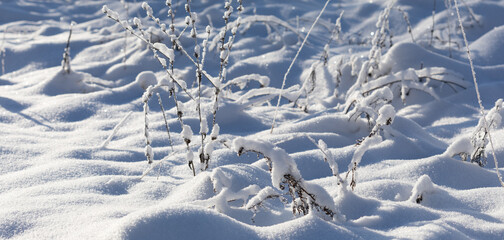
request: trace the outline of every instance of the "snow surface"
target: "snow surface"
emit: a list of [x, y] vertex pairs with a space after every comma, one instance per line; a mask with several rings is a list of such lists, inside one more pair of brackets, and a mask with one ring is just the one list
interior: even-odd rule
[[[265, 0], [243, 1], [243, 10], [235, 0], [226, 9], [224, 1], [193, 0], [190, 7], [192, 13], [186, 30], [184, 1], [168, 1], [175, 16], [174, 33], [170, 32], [172, 22], [165, 1], [141, 1], [0, 0], [0, 186], [0, 239], [504, 239], [504, 190], [497, 176], [490, 145], [485, 136], [470, 70], [452, 1], [436, 1], [435, 25], [431, 41], [433, 1], [397, 0], [390, 10], [387, 22], [382, 13], [391, 2], [384, 0], [351, 0], [331, 1], [316, 24], [286, 79], [284, 91], [280, 94], [284, 76], [312, 24], [327, 1], [305, 0], [275, 1]], [[500, 173], [504, 174], [504, 135], [502, 103], [504, 96], [503, 0], [459, 0], [463, 24], [467, 33], [487, 119], [492, 120], [490, 128]], [[488, 158], [485, 167], [462, 159], [459, 153], [471, 153], [474, 149], [474, 135]], [[74, 24], [70, 42], [71, 72], [63, 72], [61, 64], [72, 20]], [[305, 216], [299, 209], [293, 215], [293, 206], [304, 206], [298, 192], [288, 194], [289, 189], [299, 189], [310, 207]], [[199, 148], [210, 156], [208, 170], [200, 163]], [[201, 93], [198, 92], [197, 66], [204, 63]], [[343, 10], [339, 39], [333, 39], [335, 23]], [[167, 128], [156, 94], [161, 97], [166, 112]], [[384, 46], [379, 48], [377, 34], [385, 34]], [[408, 26], [399, 8], [406, 13], [413, 33], [408, 33]], [[212, 85], [221, 86], [216, 105], [215, 89]], [[229, 26], [224, 26], [223, 14], [229, 15]], [[134, 31], [143, 41], [125, 31], [124, 27]], [[174, 40], [185, 52], [171, 48]], [[149, 46], [156, 48], [160, 58], [155, 58]], [[349, 185], [354, 173], [356, 182], [354, 190]], [[193, 160], [196, 177], [187, 165]], [[335, 215], [331, 216], [323, 212], [323, 205]], [[276, 127], [270, 130], [276, 110]], [[146, 150], [154, 163], [147, 164]], [[221, 69], [221, 54], [227, 65]], [[371, 48], [377, 59], [369, 59]], [[203, 53], [196, 61], [194, 51]], [[274, 108], [281, 94], [280, 108]], [[222, 45], [221, 36], [231, 43]], [[156, 24], [146, 12], [163, 25]], [[213, 109], [219, 109], [214, 120]], [[135, 25], [142, 25], [143, 34]]]

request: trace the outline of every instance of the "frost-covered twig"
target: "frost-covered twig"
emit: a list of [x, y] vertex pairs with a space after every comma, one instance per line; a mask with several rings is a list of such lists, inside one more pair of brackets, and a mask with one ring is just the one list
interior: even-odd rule
[[479, 25], [482, 26], [482, 25], [476, 16], [472, 8], [467, 4], [465, 0], [461, 0], [461, 1], [468, 10], [469, 13], [471, 18]]
[[175, 24], [174, 26], [175, 18], [175, 13], [172, 7], [172, 0], [167, 0], [165, 4], [168, 6], [168, 16], [170, 17], [171, 21], [171, 22], [169, 26], [170, 30], [171, 30], [171, 34], [175, 34]]
[[146, 142], [145, 154], [150, 165], [153, 161], [153, 151], [151, 145], [152, 139], [151, 141], [149, 130], [149, 117], [148, 119], [149, 109], [148, 102], [152, 96], [160, 87], [167, 86], [171, 95], [173, 96], [177, 113], [178, 120], [181, 126], [182, 130], [182, 135], [186, 144], [187, 150], [187, 154], [188, 164], [192, 171], [195, 176], [194, 164], [192, 162], [192, 158], [188, 157], [193, 155], [189, 145], [191, 141], [192, 136], [192, 132], [191, 128], [187, 125], [185, 125], [182, 118], [183, 114], [183, 104], [177, 100], [177, 96], [175, 93], [175, 87], [173, 82], [169, 82], [165, 79], [157, 83], [159, 84], [148, 86], [142, 97], [143, 106], [144, 112], [144, 134]]
[[[104, 5], [102, 11], [111, 19], [121, 24], [122, 27], [130, 33], [148, 45], [155, 57], [165, 70], [171, 81], [168, 83], [164, 82], [154, 86], [150, 86], [146, 91], [142, 99], [144, 103], [145, 125], [144, 130], [146, 141], [146, 146], [145, 153], [150, 164], [153, 160], [153, 153], [149, 134], [148, 111], [148, 101], [156, 89], [162, 86], [168, 86], [170, 93], [174, 98], [177, 114], [182, 129], [182, 135], [186, 144], [187, 150], [187, 163], [195, 176], [195, 170], [193, 162], [193, 154], [190, 148], [190, 144], [192, 135], [192, 129], [187, 125], [185, 125], [182, 119], [183, 112], [181, 103], [177, 100], [175, 85], [176, 83], [192, 100], [196, 100], [188, 91], [185, 82], [177, 79], [173, 76], [173, 64], [175, 55], [173, 49], [169, 49], [165, 44], [157, 42], [152, 44], [151, 40], [144, 31], [142, 24], [140, 19], [134, 17], [133, 21], [140, 33], [138, 35], [126, 21], [121, 21], [118, 14]], [[154, 17], [152, 8], [148, 4], [144, 2], [141, 7], [146, 11], [147, 15], [157, 23], [166, 34], [166, 28], [160, 23], [159, 19]], [[159, 56], [158, 52], [170, 60], [170, 64], [172, 67], [172, 71], [169, 70], [165, 58]], [[182, 49], [181, 50], [193, 63], [197, 63]], [[209, 77], [211, 83], [213, 78]], [[173, 36], [169, 35], [173, 40]], [[168, 4], [172, 2], [167, 2]]]
[[[196, 25], [197, 17], [196, 13], [191, 11], [190, 0], [187, 0], [185, 7], [187, 13], [188, 13], [191, 26], [192, 27], [190, 37], [194, 39], [195, 42], [194, 55], [196, 62], [196, 79], [198, 86], [198, 97], [196, 102], [196, 106], [198, 114], [200, 125], [200, 131], [201, 147], [199, 153], [200, 163], [205, 166], [200, 169], [204, 170], [208, 167], [208, 159], [205, 158], [205, 140], [208, 130], [208, 126], [207, 121], [205, 116], [202, 116], [201, 101], [201, 95], [202, 73], [202, 65], [200, 59], [200, 48], [198, 44], [197, 38], [197, 34]], [[189, 25], [188, 21], [186, 19], [186, 25]]]
[[[361, 65], [360, 69], [357, 74], [357, 79], [355, 83], [349, 88], [346, 94], [346, 97], [347, 103], [349, 98], [353, 95], [360, 92], [359, 91], [359, 90], [364, 83], [368, 82], [369, 73], [370, 61], [366, 59]], [[357, 67], [353, 68], [357, 64], [352, 64], [352, 76]], [[356, 59], [355, 63], [358, 61]]]
[[430, 39], [429, 46], [432, 46], [434, 33], [435, 25], [436, 6], [436, 0], [433, 0], [432, 18], [432, 25], [430, 31]]
[[[394, 4], [396, 0], [391, 0], [385, 9], [381, 12], [376, 25], [377, 30], [374, 33], [373, 38], [371, 42], [371, 48], [368, 55], [368, 60], [364, 61], [360, 66], [360, 70], [357, 75], [357, 79], [355, 83], [349, 88], [346, 94], [346, 98], [348, 102], [349, 95], [351, 96], [360, 89], [362, 85], [368, 82], [371, 77], [375, 78], [379, 76], [379, 64], [381, 60], [382, 52], [387, 35], [386, 33], [390, 33], [389, 26], [389, 17], [390, 11]], [[356, 61], [352, 63], [352, 75], [355, 75], [357, 67], [356, 69], [353, 64], [358, 62]]]
[[385, 87], [396, 88], [400, 88], [401, 96], [402, 101], [405, 103], [406, 97], [411, 89], [414, 89], [422, 91], [430, 95], [435, 99], [440, 99], [434, 90], [434, 89], [430, 80], [446, 84], [456, 91], [456, 87], [464, 89], [468, 88], [468, 83], [464, 81], [461, 75], [445, 68], [439, 67], [432, 67], [417, 69], [410, 68], [405, 70], [379, 77], [369, 82], [360, 84], [361, 78], [365, 78], [365, 72], [368, 62], [365, 61], [361, 70], [357, 81], [347, 93], [345, 113], [361, 96], [365, 96]]
[[5, 48], [4, 44], [5, 45], [7, 29], [9, 28], [5, 27], [3, 35], [2, 43], [0, 47], [1, 60], [2, 70], [2, 75], [6, 74], [5, 73], [5, 58], [6, 52]]
[[407, 30], [411, 37], [413, 43], [415, 43], [416, 42], [413, 35], [412, 31], [412, 27], [410, 22], [409, 19], [408, 15], [402, 8], [398, 7], [395, 8], [403, 15], [403, 19], [404, 19], [407, 25]]
[[201, 69], [203, 69], [205, 64], [205, 62], [208, 46], [208, 41], [211, 34], [211, 27], [209, 26], [208, 25], [205, 29], [205, 31], [207, 35], [206, 39], [203, 42], [203, 50], [201, 64]]
[[[174, 59], [174, 54], [173, 49], [169, 49], [165, 44], [159, 43], [152, 43], [149, 39], [145, 37], [145, 34], [142, 29], [142, 25], [140, 19], [134, 17], [133, 21], [138, 28], [141, 33], [141, 35], [135, 32], [131, 26], [125, 21], [121, 21], [117, 12], [110, 10], [105, 4], [102, 8], [102, 10], [107, 16], [109, 18], [121, 24], [124, 29], [148, 45], [153, 52], [155, 57], [159, 62], [165, 70], [168, 75], [172, 81], [178, 85], [190, 98], [194, 100], [194, 98], [188, 91], [186, 85], [182, 81], [175, 78], [172, 73], [168, 70], [168, 66], [165, 59], [160, 57], [156, 52], [160, 52], [163, 56], [167, 58], [172, 62]], [[195, 63], [193, 59], [185, 52], [192, 62]], [[207, 76], [211, 83], [212, 77]]]
[[385, 105], [391, 102], [393, 98], [393, 94], [389, 87], [384, 87], [379, 89], [364, 97], [358, 93], [356, 97], [349, 98], [347, 102], [345, 107], [344, 112], [348, 117], [350, 122], [351, 120], [356, 121], [362, 114], [367, 118], [370, 125], [374, 125], [379, 116], [379, 109]]
[[[165, 4], [168, 6], [168, 15], [170, 18], [171, 22], [169, 25], [170, 33], [166, 33], [166, 29], [165, 25], [162, 24], [160, 25], [163, 32], [169, 36], [174, 36], [175, 34], [175, 13], [172, 7], [172, 2], [171, 0], [167, 0]], [[175, 38], [171, 38], [172, 46], [172, 48], [174, 51], [177, 47], [176, 39]], [[172, 63], [170, 66], [171, 68], [171, 72], [173, 73], [174, 71], [174, 67]]]
[[269, 186], [267, 186], [259, 191], [256, 195], [249, 200], [245, 206], [245, 208], [250, 210], [254, 210], [254, 217], [253, 215], [252, 220], [254, 223], [254, 218], [259, 207], [262, 206], [265, 201], [269, 199], [280, 198], [282, 202], [283, 202], [287, 201], [285, 199], [280, 192]]
[[[412, 69], [412, 68], [381, 77], [362, 85], [360, 90], [363, 95], [368, 94], [368, 93], [385, 86], [391, 86], [396, 83], [401, 83], [403, 89], [406, 83], [408, 86], [426, 92], [438, 100], [438, 97], [430, 86], [428, 81], [424, 82], [420, 82], [420, 79], [429, 79], [466, 89], [467, 85], [467, 82], [463, 81], [460, 75], [447, 69], [439, 67], [433, 67], [431, 68], [425, 68], [418, 70]], [[401, 97], [404, 102], [406, 91], [401, 91]]]
[[161, 97], [159, 93], [157, 93], [158, 101], [163, 117], [165, 125], [166, 130], [168, 135], [170, 147], [171, 147], [172, 152], [174, 152], [173, 144], [170, 132], [170, 130], [167, 119], [165, 111]]
[[327, 145], [321, 138], [317, 143], [313, 138], [308, 135], [304, 135], [316, 146], [317, 146], [324, 156], [324, 161], [328, 163], [331, 169], [333, 176], [336, 176], [338, 180], [338, 184], [342, 184], [344, 182], [342, 178], [340, 177], [339, 172], [338, 166], [332, 154], [328, 149]]
[[485, 120], [484, 108], [482, 103], [475, 72], [473, 63], [467, 39], [461, 19], [459, 8], [457, 0], [454, 0], [457, 16], [462, 33], [466, 49], [467, 56], [469, 60], [473, 79], [474, 84], [478, 102], [480, 108], [480, 112], [483, 123], [485, 130], [488, 134], [488, 138], [492, 149], [492, 153], [495, 165], [496, 173], [500, 183], [504, 188], [504, 182], [501, 177], [498, 166], [498, 161], [496, 156], [493, 142], [486, 119]]
[[145, 155], [149, 164], [153, 162], [154, 157], [153, 152], [151, 145], [152, 140], [151, 139], [149, 129], [149, 117], [148, 119], [149, 109], [148, 102], [153, 93], [156, 88], [155, 86], [149, 86], [144, 93], [142, 97], [143, 106], [144, 120], [144, 135], [146, 143], [145, 151]]
[[[181, 51], [183, 55], [187, 57], [196, 67], [196, 68], [201, 70], [201, 74], [216, 88], [219, 88], [213, 77], [208, 74], [207, 72], [202, 70], [202, 67], [198, 66], [199, 62], [191, 57], [182, 45], [179, 40], [179, 39], [187, 28], [191, 25], [192, 19], [190, 16], [187, 16], [185, 21], [186, 23], [185, 27], [180, 33], [178, 37], [175, 34], [175, 30], [174, 25], [172, 19], [172, 23], [170, 26], [170, 34], [166, 29], [166, 25], [161, 23], [159, 19], [153, 16], [151, 11], [147, 11], [149, 17], [160, 27], [161, 31], [167, 35], [171, 39], [172, 43], [172, 50], [177, 49]], [[191, 30], [191, 34], [195, 39], [196, 33], [195, 27]], [[170, 62], [171, 67], [171, 71], [173, 74], [173, 61]], [[195, 48], [200, 48], [196, 43]], [[197, 15], [193, 14], [195, 20]], [[169, 11], [169, 13], [173, 14], [173, 11]], [[149, 4], [144, 5], [147, 7]], [[171, 17], [174, 18], [174, 16]], [[169, 59], [172, 60], [174, 59]]]
[[[220, 128], [219, 124], [215, 123], [217, 124], [213, 125], [212, 131], [210, 135], [210, 140], [207, 141], [210, 141], [203, 146], [202, 146], [199, 152], [200, 152], [201, 170], [206, 170], [207, 169], [209, 165], [209, 161], [216, 145], [221, 142], [218, 138], [220, 132]], [[206, 120], [202, 123], [204, 127], [205, 125], [206, 127], [207, 123], [206, 118], [204, 118]], [[208, 131], [208, 129], [205, 130]]]
[[290, 71], [301, 51], [313, 29], [316, 24], [325, 10], [327, 6], [331, 0], [327, 0], [324, 6], [315, 20], [311, 26], [307, 34], [302, 43], [286, 72], [283, 79], [281, 88], [279, 91], [278, 101], [277, 102], [274, 115], [270, 133], [273, 133], [273, 129], [274, 129], [278, 112], [278, 110], [285, 85], [287, 77]]
[[[226, 43], [226, 35], [228, 30], [231, 25], [229, 21], [233, 8], [231, 5], [232, 0], [226, 1], [224, 7], [226, 10], [223, 17], [225, 23], [223, 29], [222, 28], [218, 35], [220, 37], [219, 41], [221, 44], [219, 49], [220, 67], [219, 66], [218, 82], [219, 86], [225, 81], [227, 73], [227, 66], [232, 47], [235, 39], [237, 30], [241, 23], [241, 13], [243, 10], [242, 1], [240, 0], [238, 1], [239, 5], [238, 9], [239, 13], [239, 17], [237, 19], [234, 23], [231, 29], [231, 33], [232, 35]], [[219, 106], [219, 96], [222, 89], [215, 88], [215, 97], [213, 111], [213, 118], [212, 125], [216, 125], [216, 117]]]
[[73, 27], [75, 24], [76, 23], [72, 21], [70, 24], [69, 34], [63, 56], [63, 58], [62, 63], [61, 61], [63, 71], [68, 74], [69, 73], [71, 72], [70, 61], [71, 60], [70, 55], [70, 42], [73, 29]]
[[194, 155], [191, 149], [190, 150], [190, 145], [193, 134], [193, 132], [190, 126], [188, 125], [183, 125], [181, 134], [186, 144], [187, 153], [186, 154], [186, 159], [189, 167], [192, 171], [194, 176], [196, 175], [195, 171], [195, 167], [193, 162], [194, 158]]
[[[226, 52], [225, 43], [226, 36], [228, 29], [229, 20], [230, 16], [233, 11], [233, 7], [231, 5], [231, 0], [225, 0], [224, 8], [226, 9], [223, 16], [224, 22], [224, 26], [218, 34], [219, 38], [220, 45], [219, 50], [220, 64], [218, 78], [218, 84], [221, 85], [226, 76], [226, 71], [225, 64], [226, 66], [225, 60], [226, 62], [228, 52]], [[222, 89], [216, 88], [214, 92], [215, 98], [214, 96], [213, 116], [212, 124], [215, 125], [216, 123], [216, 116], [219, 106], [219, 96]]]
[[[168, 84], [160, 83], [150, 89], [150, 93], [146, 95], [149, 91], [149, 87], [144, 95], [144, 112], [147, 104], [147, 112], [145, 116], [146, 142], [146, 146], [145, 153], [148, 159], [149, 165], [153, 160], [153, 152], [150, 146], [150, 139], [148, 136], [148, 120], [147, 116], [148, 110], [148, 102], [154, 91], [155, 90], [163, 85], [169, 86], [170, 93], [173, 97], [177, 111], [177, 115], [182, 129], [182, 135], [186, 144], [187, 153], [186, 157], [189, 167], [192, 171], [195, 177], [195, 168], [193, 162], [193, 153], [190, 148], [190, 144], [192, 136], [192, 130], [189, 125], [185, 125], [182, 119], [183, 111], [182, 103], [178, 101], [174, 84], [175, 81], [184, 90], [191, 99], [195, 100], [188, 92], [184, 81], [177, 82], [168, 69], [164, 58], [160, 58], [157, 53], [159, 51], [173, 62], [174, 56], [173, 49], [170, 49], [165, 45], [161, 43], [156, 43], [152, 44], [150, 40], [145, 38], [145, 34], [142, 28], [141, 22], [138, 18], [134, 18], [134, 22], [142, 35], [143, 36], [136, 35], [134, 36], [140, 37], [146, 41], [153, 50], [153, 53], [155, 57], [160, 63], [171, 78], [172, 81]], [[152, 9], [146, 4], [143, 5], [149, 15], [152, 15]]]
[[[381, 12], [376, 25], [377, 30], [375, 32], [373, 36], [372, 42], [372, 46], [369, 52], [368, 58], [369, 60], [369, 65], [366, 73], [371, 73], [372, 75], [376, 75], [376, 71], [378, 70], [378, 66], [381, 59], [382, 51], [383, 46], [384, 48], [386, 38], [388, 32], [390, 35], [389, 23], [389, 19], [390, 11], [395, 3], [395, 0], [390, 0], [386, 8]], [[368, 81], [365, 80], [364, 83]]]
[[323, 52], [320, 58], [320, 61], [324, 61], [323, 62], [326, 67], [327, 64], [329, 47], [333, 41], [338, 39], [340, 38], [340, 34], [342, 29], [341, 24], [341, 20], [344, 13], [344, 9], [340, 14], [338, 18], [336, 20], [330, 37], [328, 41], [324, 47]]

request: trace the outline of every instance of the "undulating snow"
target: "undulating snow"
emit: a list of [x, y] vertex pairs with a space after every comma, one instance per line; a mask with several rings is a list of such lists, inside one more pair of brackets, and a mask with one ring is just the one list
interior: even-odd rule
[[[0, 239], [504, 239], [504, 190], [497, 173], [504, 174], [504, 127], [502, 123], [504, 90], [504, 0], [457, 0], [469, 44], [485, 112], [482, 118], [453, 0], [350, 0], [330, 1], [322, 13], [326, 1], [217, 0], [170, 1], [99, 0], [7, 0], [0, 3]], [[70, 30], [69, 69], [61, 66]], [[302, 49], [298, 51], [320, 13]]]

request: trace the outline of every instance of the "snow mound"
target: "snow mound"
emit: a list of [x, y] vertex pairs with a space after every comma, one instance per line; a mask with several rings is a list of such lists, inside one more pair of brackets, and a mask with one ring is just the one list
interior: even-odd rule
[[428, 175], [422, 175], [418, 180], [413, 188], [411, 195], [408, 201], [412, 202], [421, 203], [426, 197], [427, 194], [431, 194], [435, 192], [436, 191], [431, 179]]
[[172, 206], [158, 206], [133, 214], [122, 220], [123, 223], [117, 228], [117, 232], [113, 238], [116, 239], [129, 239], [133, 240], [138, 239], [202, 239], [239, 239], [243, 238], [250, 239], [260, 239], [254, 231], [245, 225], [222, 214], [203, 208], [185, 205], [176, 205]]
[[48, 77], [35, 87], [39, 93], [45, 94], [50, 96], [54, 96], [62, 94], [73, 93], [88, 93], [100, 90], [104, 88], [95, 83], [104, 81], [94, 77], [90, 74], [86, 73], [72, 71], [68, 73], [62, 70], [57, 72], [53, 75]]
[[504, 47], [502, 43], [502, 39], [504, 39], [504, 26], [499, 26], [486, 33], [475, 41], [470, 44], [470, 48], [473, 54], [473, 59], [476, 64], [483, 65], [504, 64], [503, 60], [504, 52]]

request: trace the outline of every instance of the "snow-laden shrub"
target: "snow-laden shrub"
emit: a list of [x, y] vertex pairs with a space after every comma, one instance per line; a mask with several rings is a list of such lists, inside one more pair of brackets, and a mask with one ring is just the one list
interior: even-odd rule
[[480, 166], [486, 165], [487, 161], [486, 162], [487, 155], [485, 151], [487, 145], [489, 141], [488, 136], [490, 130], [500, 127], [502, 120], [501, 111], [503, 107], [503, 99], [499, 99], [495, 102], [495, 106], [483, 117], [479, 119], [478, 124], [470, 136], [465, 136], [461, 137], [449, 146], [446, 151], [445, 154], [450, 157], [459, 156], [464, 161], [470, 159], [471, 163], [476, 163]]
[[254, 184], [248, 186], [237, 190], [232, 189], [232, 182], [220, 168], [215, 168], [210, 174], [210, 179], [212, 183], [215, 196], [208, 199], [197, 202], [198, 204], [203, 206], [215, 208], [218, 212], [226, 213], [230, 212], [229, 202], [235, 202], [239, 200], [245, 204], [250, 197], [260, 193], [261, 189], [258, 185]]
[[412, 89], [422, 91], [430, 95], [437, 100], [439, 99], [432, 86], [431, 81], [437, 81], [441, 83], [447, 84], [451, 87], [459, 87], [465, 89], [468, 83], [462, 80], [462, 76], [445, 68], [439, 67], [433, 67], [431, 68], [423, 68], [418, 70], [411, 68], [401, 71], [383, 76], [362, 85], [360, 89], [361, 93], [365, 95], [378, 89], [388, 86], [393, 90], [399, 89], [401, 94], [400, 97], [404, 104], [407, 96]]
[[[240, 22], [241, 16], [231, 24], [230, 17], [233, 11], [232, 1], [226, 0], [224, 6], [225, 10], [223, 18], [225, 23], [223, 27], [216, 36], [219, 36], [220, 69], [217, 77], [212, 76], [204, 70], [207, 51], [212, 30], [210, 26], [206, 27], [203, 41], [198, 43], [198, 32], [196, 25], [198, 20], [197, 13], [192, 11], [190, 1], [185, 5], [186, 16], [184, 20], [185, 26], [181, 31], [177, 31], [175, 23], [175, 13], [171, 1], [166, 1], [169, 16], [171, 20], [168, 27], [158, 18], [154, 16], [154, 11], [148, 3], [144, 2], [140, 5], [147, 15], [158, 27], [157, 30], [151, 27], [147, 28], [140, 18], [135, 17], [132, 21], [136, 29], [131, 26], [127, 20], [122, 20], [117, 12], [110, 9], [105, 5], [102, 10], [109, 18], [117, 22], [128, 32], [136, 37], [150, 49], [166, 73], [166, 77], [156, 84], [152, 77], [142, 75], [138, 77], [140, 85], [146, 90], [142, 98], [144, 104], [145, 128], [144, 133], [146, 141], [145, 154], [149, 163], [153, 162], [153, 154], [149, 129], [148, 115], [149, 111], [148, 102], [154, 93], [159, 93], [160, 89], [167, 88], [175, 103], [178, 119], [182, 129], [181, 136], [186, 144], [186, 156], [188, 164], [194, 175], [196, 174], [193, 161], [194, 155], [190, 147], [197, 141], [192, 141], [193, 132], [190, 126], [184, 123], [183, 119], [184, 111], [191, 111], [183, 108], [185, 104], [177, 100], [178, 89], [181, 89], [195, 104], [200, 123], [200, 141], [199, 156], [202, 171], [207, 168], [211, 153], [216, 145], [219, 128], [215, 121], [219, 103], [219, 95], [223, 88], [222, 84], [226, 77], [226, 67], [229, 60], [229, 56]], [[197, 97], [189, 92], [186, 82], [174, 75], [175, 51], [179, 51], [194, 64], [196, 80], [198, 86]], [[203, 82], [205, 78], [214, 87], [213, 106], [203, 110], [202, 100]], [[263, 85], [268, 86], [269, 79], [257, 74], [248, 78], [244, 77], [231, 80], [228, 84], [235, 84], [242, 85], [248, 81], [257, 79]], [[192, 53], [181, 44], [180, 39], [183, 34], [188, 32], [190, 38], [194, 39], [194, 47]], [[208, 113], [213, 114], [212, 129], [213, 127], [212, 139], [207, 140], [208, 126], [206, 117]], [[159, 100], [168, 133], [169, 129], [161, 100]], [[242, 1], [237, 1], [238, 16], [243, 10]], [[171, 43], [170, 47], [163, 43], [165, 37], [169, 39]], [[155, 31], [160, 33], [152, 35]], [[164, 33], [164, 38], [159, 36]], [[228, 33], [230, 37], [227, 39]]]
[[[319, 186], [306, 182], [302, 177], [293, 159], [282, 149], [267, 142], [242, 138], [238, 138], [233, 141], [233, 149], [240, 155], [249, 152], [254, 152], [262, 155], [266, 158], [271, 174], [271, 181], [273, 186], [280, 191], [287, 191], [292, 200], [292, 210], [294, 214], [300, 214], [305, 215], [314, 210], [322, 213], [331, 219], [339, 217], [336, 211], [333, 200], [327, 192]], [[257, 206], [261, 202], [269, 198], [279, 195], [278, 192], [270, 188], [262, 189], [256, 197], [252, 198], [247, 205], [251, 207]]]
[[391, 68], [386, 61], [381, 64], [383, 73], [377, 73], [374, 78], [370, 77], [366, 69], [369, 69], [369, 62], [365, 61], [361, 66], [361, 70], [358, 73], [356, 82], [352, 86], [346, 93], [346, 109], [355, 102], [359, 95], [366, 96], [376, 91], [385, 87], [389, 87], [394, 92], [399, 92], [402, 102], [406, 104], [406, 99], [411, 90], [415, 90], [427, 93], [437, 100], [440, 98], [436, 92], [433, 86], [446, 84], [455, 91], [457, 88], [462, 89], [467, 89], [468, 84], [461, 75], [443, 67], [429, 67], [418, 69], [410, 68], [394, 72], [390, 72]]
[[360, 117], [363, 115], [368, 121], [370, 125], [374, 125], [374, 124], [377, 119], [379, 114], [378, 112], [381, 107], [391, 102], [393, 98], [393, 94], [389, 87], [384, 87], [364, 97], [360, 94], [355, 93], [354, 96], [350, 97], [348, 100], [344, 111], [350, 120], [356, 121]]
[[[468, 84], [460, 74], [443, 67], [423, 67], [423, 64], [401, 69], [393, 69], [395, 60], [389, 59], [394, 56], [388, 56], [383, 59], [382, 55], [387, 45], [385, 39], [390, 38], [390, 43], [388, 46], [393, 47], [391, 42], [392, 36], [389, 27], [389, 18], [390, 12], [393, 7], [394, 1], [390, 1], [386, 8], [383, 10], [378, 19], [371, 43], [371, 47], [366, 58], [362, 59], [356, 56], [351, 56], [349, 62], [334, 64], [352, 67], [351, 76], [346, 76], [351, 82], [351, 86], [346, 90], [337, 92], [342, 93], [345, 98], [345, 112], [348, 111], [349, 104], [352, 105], [359, 95], [366, 96], [381, 88], [388, 87], [395, 93], [399, 92], [400, 98], [404, 104], [411, 90], [415, 90], [424, 92], [431, 96], [436, 100], [440, 98], [435, 88], [440, 88], [445, 84], [455, 91], [458, 89], [466, 89]], [[413, 43], [415, 42], [411, 30], [407, 14], [401, 8], [396, 7], [408, 24], [408, 31], [411, 35]]]
[[[327, 43], [325, 44], [319, 60], [315, 62], [311, 65], [309, 73], [302, 82], [301, 87], [298, 92], [293, 104], [299, 106], [303, 111], [308, 112], [308, 107], [310, 103], [309, 99], [312, 94], [316, 88], [317, 82], [317, 73], [323, 68], [327, 68], [329, 56], [329, 48], [332, 42], [340, 39], [341, 27], [341, 21], [344, 11], [342, 11], [334, 24], [332, 32], [330, 37]], [[336, 76], [336, 86], [339, 84], [340, 80], [341, 73], [339, 70], [339, 75]], [[305, 97], [304, 101], [300, 101], [300, 99], [303, 95]], [[342, 59], [340, 59], [340, 66], [342, 62]]]

